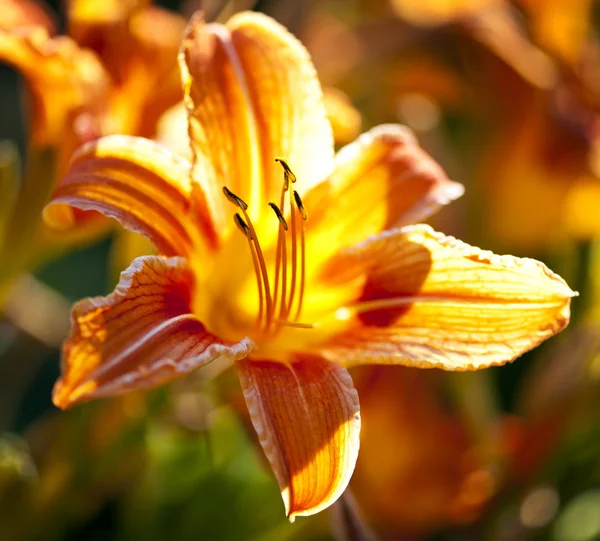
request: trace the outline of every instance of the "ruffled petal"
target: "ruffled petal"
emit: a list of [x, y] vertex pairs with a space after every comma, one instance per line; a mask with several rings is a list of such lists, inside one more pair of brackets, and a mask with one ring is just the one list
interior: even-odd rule
[[279, 483], [288, 517], [292, 520], [297, 516], [312, 515], [331, 505], [344, 491], [354, 470], [359, 448], [360, 417], [358, 397], [349, 374], [345, 369], [319, 358], [299, 358], [289, 365], [268, 361], [242, 360], [236, 364], [250, 415], [261, 444]]
[[440, 207], [461, 196], [464, 190], [462, 185], [449, 180], [437, 163], [419, 147], [411, 131], [401, 125], [381, 125], [362, 135], [354, 142], [340, 150], [336, 157], [336, 168], [329, 180], [308, 193], [304, 198], [310, 217], [307, 226], [315, 242], [320, 246], [331, 246], [337, 248], [357, 242], [392, 226], [399, 227], [424, 220]]
[[54, 389], [53, 398], [54, 404], [63, 409], [84, 401], [103, 396], [110, 396], [133, 390], [151, 388], [193, 371], [219, 357], [225, 357], [232, 361], [245, 357], [253, 345], [247, 338], [238, 343], [226, 345], [207, 331], [204, 325], [190, 312], [195, 278], [183, 259], [176, 257], [166, 259], [155, 256], [137, 258], [128, 269], [121, 274], [120, 282], [113, 293], [106, 297], [88, 298], [74, 305], [72, 316], [72, 332], [63, 347], [62, 374]]
[[66, 127], [70, 125], [69, 116], [75, 111], [81, 113], [86, 111], [96, 114], [101, 107], [109, 85], [109, 79], [97, 56], [91, 51], [81, 48], [69, 38], [63, 36], [51, 38], [42, 27], [24, 27], [8, 30], [0, 28], [0, 60], [14, 66], [23, 76], [27, 82], [32, 96], [32, 142], [37, 146], [56, 145], [62, 141]]
[[123, 226], [147, 236], [154, 244], [159, 252], [165, 255], [190, 255], [199, 247], [209, 247], [215, 234], [208, 207], [195, 207], [202, 214], [190, 213], [190, 203], [192, 184], [189, 177], [190, 165], [188, 161], [157, 144], [142, 138], [115, 135], [103, 138], [81, 148], [74, 157], [67, 175], [56, 190], [52, 202], [45, 210], [45, 218], [48, 223], [58, 228], [67, 228], [73, 225], [76, 216], [66, 204], [85, 210], [94, 210], [118, 220]]
[[346, 364], [373, 363], [388, 364], [393, 363], [424, 367], [436, 367], [448, 370], [473, 370], [509, 362], [564, 328], [569, 320], [570, 298], [575, 295], [564, 281], [541, 263], [534, 260], [492, 254], [438, 233], [424, 224], [386, 232], [344, 251], [330, 261], [324, 277], [326, 283], [334, 284], [353, 279], [362, 272], [367, 277], [362, 296], [356, 303], [339, 309], [333, 318], [347, 322], [346, 330], [331, 340], [321, 352], [325, 357]]
[[251, 216], [256, 217], [269, 200], [277, 200], [283, 181], [282, 168], [274, 161], [277, 156], [287, 160], [304, 189], [324, 179], [333, 168], [333, 142], [331, 128], [327, 119], [320, 86], [307, 51], [287, 30], [271, 19], [258, 13], [242, 13], [233, 17], [227, 25], [205, 24], [198, 15], [190, 22], [181, 50], [180, 60], [186, 104], [190, 118], [190, 136], [195, 157], [194, 177], [212, 187], [213, 198], [224, 201], [219, 188], [223, 183], [249, 203]]

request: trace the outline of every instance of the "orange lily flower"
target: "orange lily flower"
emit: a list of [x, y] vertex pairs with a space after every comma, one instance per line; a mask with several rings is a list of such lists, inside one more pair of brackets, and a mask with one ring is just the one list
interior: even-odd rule
[[71, 333], [64, 346], [62, 372], [52, 398], [61, 409], [95, 398], [161, 385], [218, 359], [235, 363], [254, 427], [278, 481], [288, 517], [318, 513], [337, 499], [348, 485], [358, 455], [360, 422], [358, 398], [347, 367], [356, 364], [400, 364], [456, 370], [473, 370], [506, 363], [562, 329], [568, 323], [571, 291], [564, 281], [539, 262], [484, 252], [422, 225], [411, 225], [462, 194], [462, 186], [450, 180], [403, 126], [380, 125], [334, 155], [331, 128], [326, 116], [321, 89], [308, 53], [299, 42], [271, 18], [255, 13], [240, 13], [225, 25], [205, 24], [199, 15], [190, 22], [179, 54], [193, 157], [192, 163], [147, 139], [112, 135], [80, 148], [48, 209], [56, 203], [100, 211], [150, 238], [161, 255], [137, 258], [124, 273], [112, 295], [82, 300], [73, 308]]
[[[14, 0], [0, 0], [0, 5], [10, 16], [0, 24], [0, 60], [12, 65], [23, 74], [34, 97], [33, 126], [33, 146], [63, 145], [65, 127], [81, 132], [86, 122], [81, 113], [94, 112], [95, 131], [101, 133], [130, 133], [150, 137], [155, 135], [157, 121], [162, 113], [181, 99], [182, 93], [177, 77], [176, 55], [185, 24], [179, 16], [152, 6], [143, 1], [127, 2], [100, 2], [96, 0], [71, 0], [66, 4], [70, 36], [54, 36], [51, 21], [39, 5], [28, 2], [21, 3]], [[128, 103], [135, 94], [137, 100], [135, 108]]]
[[[567, 8], [558, 4], [538, 6], [531, 15], [545, 48], [556, 51], [552, 58], [526, 38], [522, 26], [510, 10], [482, 13], [469, 28], [474, 37], [493, 53], [494, 58], [485, 53], [481, 66], [489, 85], [482, 93], [494, 98], [494, 104], [500, 111], [493, 138], [480, 165], [478, 177], [488, 194], [486, 198], [489, 233], [498, 241], [520, 249], [546, 249], [553, 244], [568, 239], [588, 240], [598, 235], [600, 223], [596, 209], [600, 200], [600, 172], [597, 159], [599, 146], [597, 137], [599, 94], [587, 76], [592, 63], [581, 51], [587, 48], [590, 58], [597, 55], [594, 42], [584, 34], [575, 39], [574, 24], [560, 18], [556, 12]], [[585, 2], [575, 2], [571, 13], [584, 27]], [[560, 20], [564, 23], [564, 34], [550, 31], [550, 22]], [[580, 56], [577, 62], [570, 64], [565, 60], [577, 51]], [[557, 39], [554, 45], [542, 38], [550, 33]], [[537, 212], [529, 212], [534, 204]], [[550, 227], [553, 235], [547, 235]]]
[[0, 241], [3, 264], [0, 274], [0, 305], [15, 278], [49, 254], [90, 240], [106, 232], [110, 223], [97, 214], [77, 211], [65, 205], [55, 207], [52, 217], [52, 229], [41, 222], [41, 210], [48, 201], [57, 179], [62, 176], [75, 149], [85, 142], [110, 133], [124, 133], [153, 137], [158, 134], [158, 118], [170, 107], [182, 99], [183, 93], [178, 79], [177, 52], [186, 23], [180, 16], [148, 5], [143, 1], [119, 2], [100, 2], [96, 0], [71, 0], [66, 4], [70, 35], [55, 36], [51, 17], [40, 3], [16, 0], [0, 0], [0, 61], [10, 64], [22, 74], [27, 84], [31, 107], [31, 133], [23, 181], [15, 180], [18, 192], [4, 212], [5, 230]]

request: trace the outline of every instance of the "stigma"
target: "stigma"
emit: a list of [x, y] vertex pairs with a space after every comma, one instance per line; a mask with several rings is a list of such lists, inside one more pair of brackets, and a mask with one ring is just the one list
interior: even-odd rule
[[[279, 203], [268, 202], [277, 220], [277, 239], [275, 260], [271, 281], [262, 247], [254, 226], [247, 211], [249, 205], [223, 185], [223, 193], [227, 200], [240, 210], [233, 215], [235, 225], [246, 238], [255, 275], [259, 302], [255, 323], [256, 329], [265, 336], [275, 336], [284, 326], [309, 329], [314, 325], [299, 321], [305, 296], [306, 276], [306, 256], [305, 223], [308, 219], [308, 213], [299, 194], [292, 186], [298, 181], [287, 162], [283, 158], [275, 158], [283, 170], [283, 180]], [[286, 205], [290, 209], [286, 220]]]

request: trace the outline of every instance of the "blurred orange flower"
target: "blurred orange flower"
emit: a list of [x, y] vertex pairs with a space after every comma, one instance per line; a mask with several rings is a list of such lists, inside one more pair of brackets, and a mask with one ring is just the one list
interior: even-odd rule
[[[481, 13], [472, 26], [475, 37], [503, 60], [503, 66], [494, 58], [487, 57], [483, 69], [487, 74], [490, 92], [483, 92], [500, 109], [495, 132], [481, 165], [480, 176], [484, 188], [489, 191], [487, 212], [490, 231], [496, 239], [522, 249], [543, 248], [566, 238], [591, 239], [600, 232], [600, 221], [595, 210], [600, 200], [600, 169], [598, 165], [598, 111], [600, 107], [600, 96], [596, 65], [600, 51], [593, 42], [583, 38], [567, 43], [566, 36], [575, 37], [564, 20], [565, 40], [556, 46], [558, 56], [550, 57], [525, 37], [524, 31], [512, 12], [505, 10]], [[550, 24], [557, 9], [562, 9], [559, 4], [532, 7], [532, 24]], [[586, 12], [584, 2], [575, 2], [582, 15]], [[579, 54], [577, 60], [572, 58], [575, 51]]]
[[109, 136], [78, 150], [48, 210], [58, 203], [100, 211], [150, 238], [161, 255], [136, 258], [110, 296], [83, 300], [74, 307], [72, 333], [64, 345], [62, 375], [55, 388], [53, 402], [62, 409], [90, 399], [160, 385], [220, 358], [236, 365], [252, 421], [280, 486], [288, 517], [313, 514], [329, 506], [347, 487], [358, 453], [360, 423], [358, 397], [346, 367], [356, 364], [401, 364], [457, 370], [474, 370], [508, 362], [562, 329], [568, 323], [571, 291], [564, 281], [539, 262], [484, 252], [422, 225], [409, 226], [462, 194], [462, 186], [449, 180], [435, 162], [419, 148], [411, 132], [398, 125], [382, 125], [365, 134], [334, 156], [331, 126], [327, 121], [322, 92], [308, 53], [298, 41], [272, 19], [256, 13], [240, 13], [225, 25], [206, 24], [196, 15], [189, 24], [179, 55], [193, 157], [191, 162], [144, 138]]
[[[6, 210], [8, 218], [2, 251], [10, 256], [1, 256], [6, 263], [0, 273], [0, 281], [6, 291], [10, 281], [52, 251], [89, 240], [106, 231], [109, 222], [94, 213], [76, 212], [68, 206], [57, 207], [54, 212], [52, 228], [45, 227], [40, 218], [42, 208], [47, 202], [58, 178], [63, 174], [74, 150], [83, 143], [111, 133], [126, 133], [153, 137], [157, 134], [158, 118], [169, 108], [182, 99], [177, 66], [177, 52], [186, 23], [179, 16], [141, 2], [101, 2], [97, 0], [71, 0], [66, 4], [71, 36], [55, 36], [52, 18], [40, 3], [0, 0], [3, 17], [0, 23], [0, 60], [14, 66], [24, 76], [30, 98], [31, 132], [24, 176], [13, 208]], [[57, 226], [65, 230], [77, 222], [80, 227], [56, 233]]]
[[496, 461], [486, 464], [484, 454], [477, 444], [464, 418], [440, 397], [442, 392], [439, 374], [398, 367], [373, 367], [359, 371], [354, 377], [361, 399], [361, 412], [365, 420], [361, 441], [361, 453], [351, 486], [361, 505], [375, 525], [399, 528], [405, 531], [432, 531], [442, 526], [473, 520], [497, 491]]

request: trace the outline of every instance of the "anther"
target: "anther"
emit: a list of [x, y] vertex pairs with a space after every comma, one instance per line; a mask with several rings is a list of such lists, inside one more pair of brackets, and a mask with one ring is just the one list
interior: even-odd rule
[[296, 177], [287, 163], [284, 159], [280, 158], [275, 158], [275, 161], [281, 164], [281, 165], [284, 170], [284, 174], [285, 178], [293, 183], [297, 182], [296, 181]]
[[297, 191], [293, 191], [295, 201], [303, 221], [307, 221], [308, 217], [308, 214]]
[[252, 240], [252, 234], [250, 228], [239, 214], [240, 213], [235, 213], [234, 216], [234, 221], [236, 225], [249, 240]]
[[268, 203], [271, 208], [272, 208], [276, 215], [279, 221], [283, 227], [285, 231], [288, 231], [288, 225], [281, 211], [277, 205], [274, 203], [270, 202]]
[[225, 186], [223, 186], [222, 190], [227, 199], [232, 203], [244, 211], [247, 210], [248, 206], [246, 202], [232, 192]]

